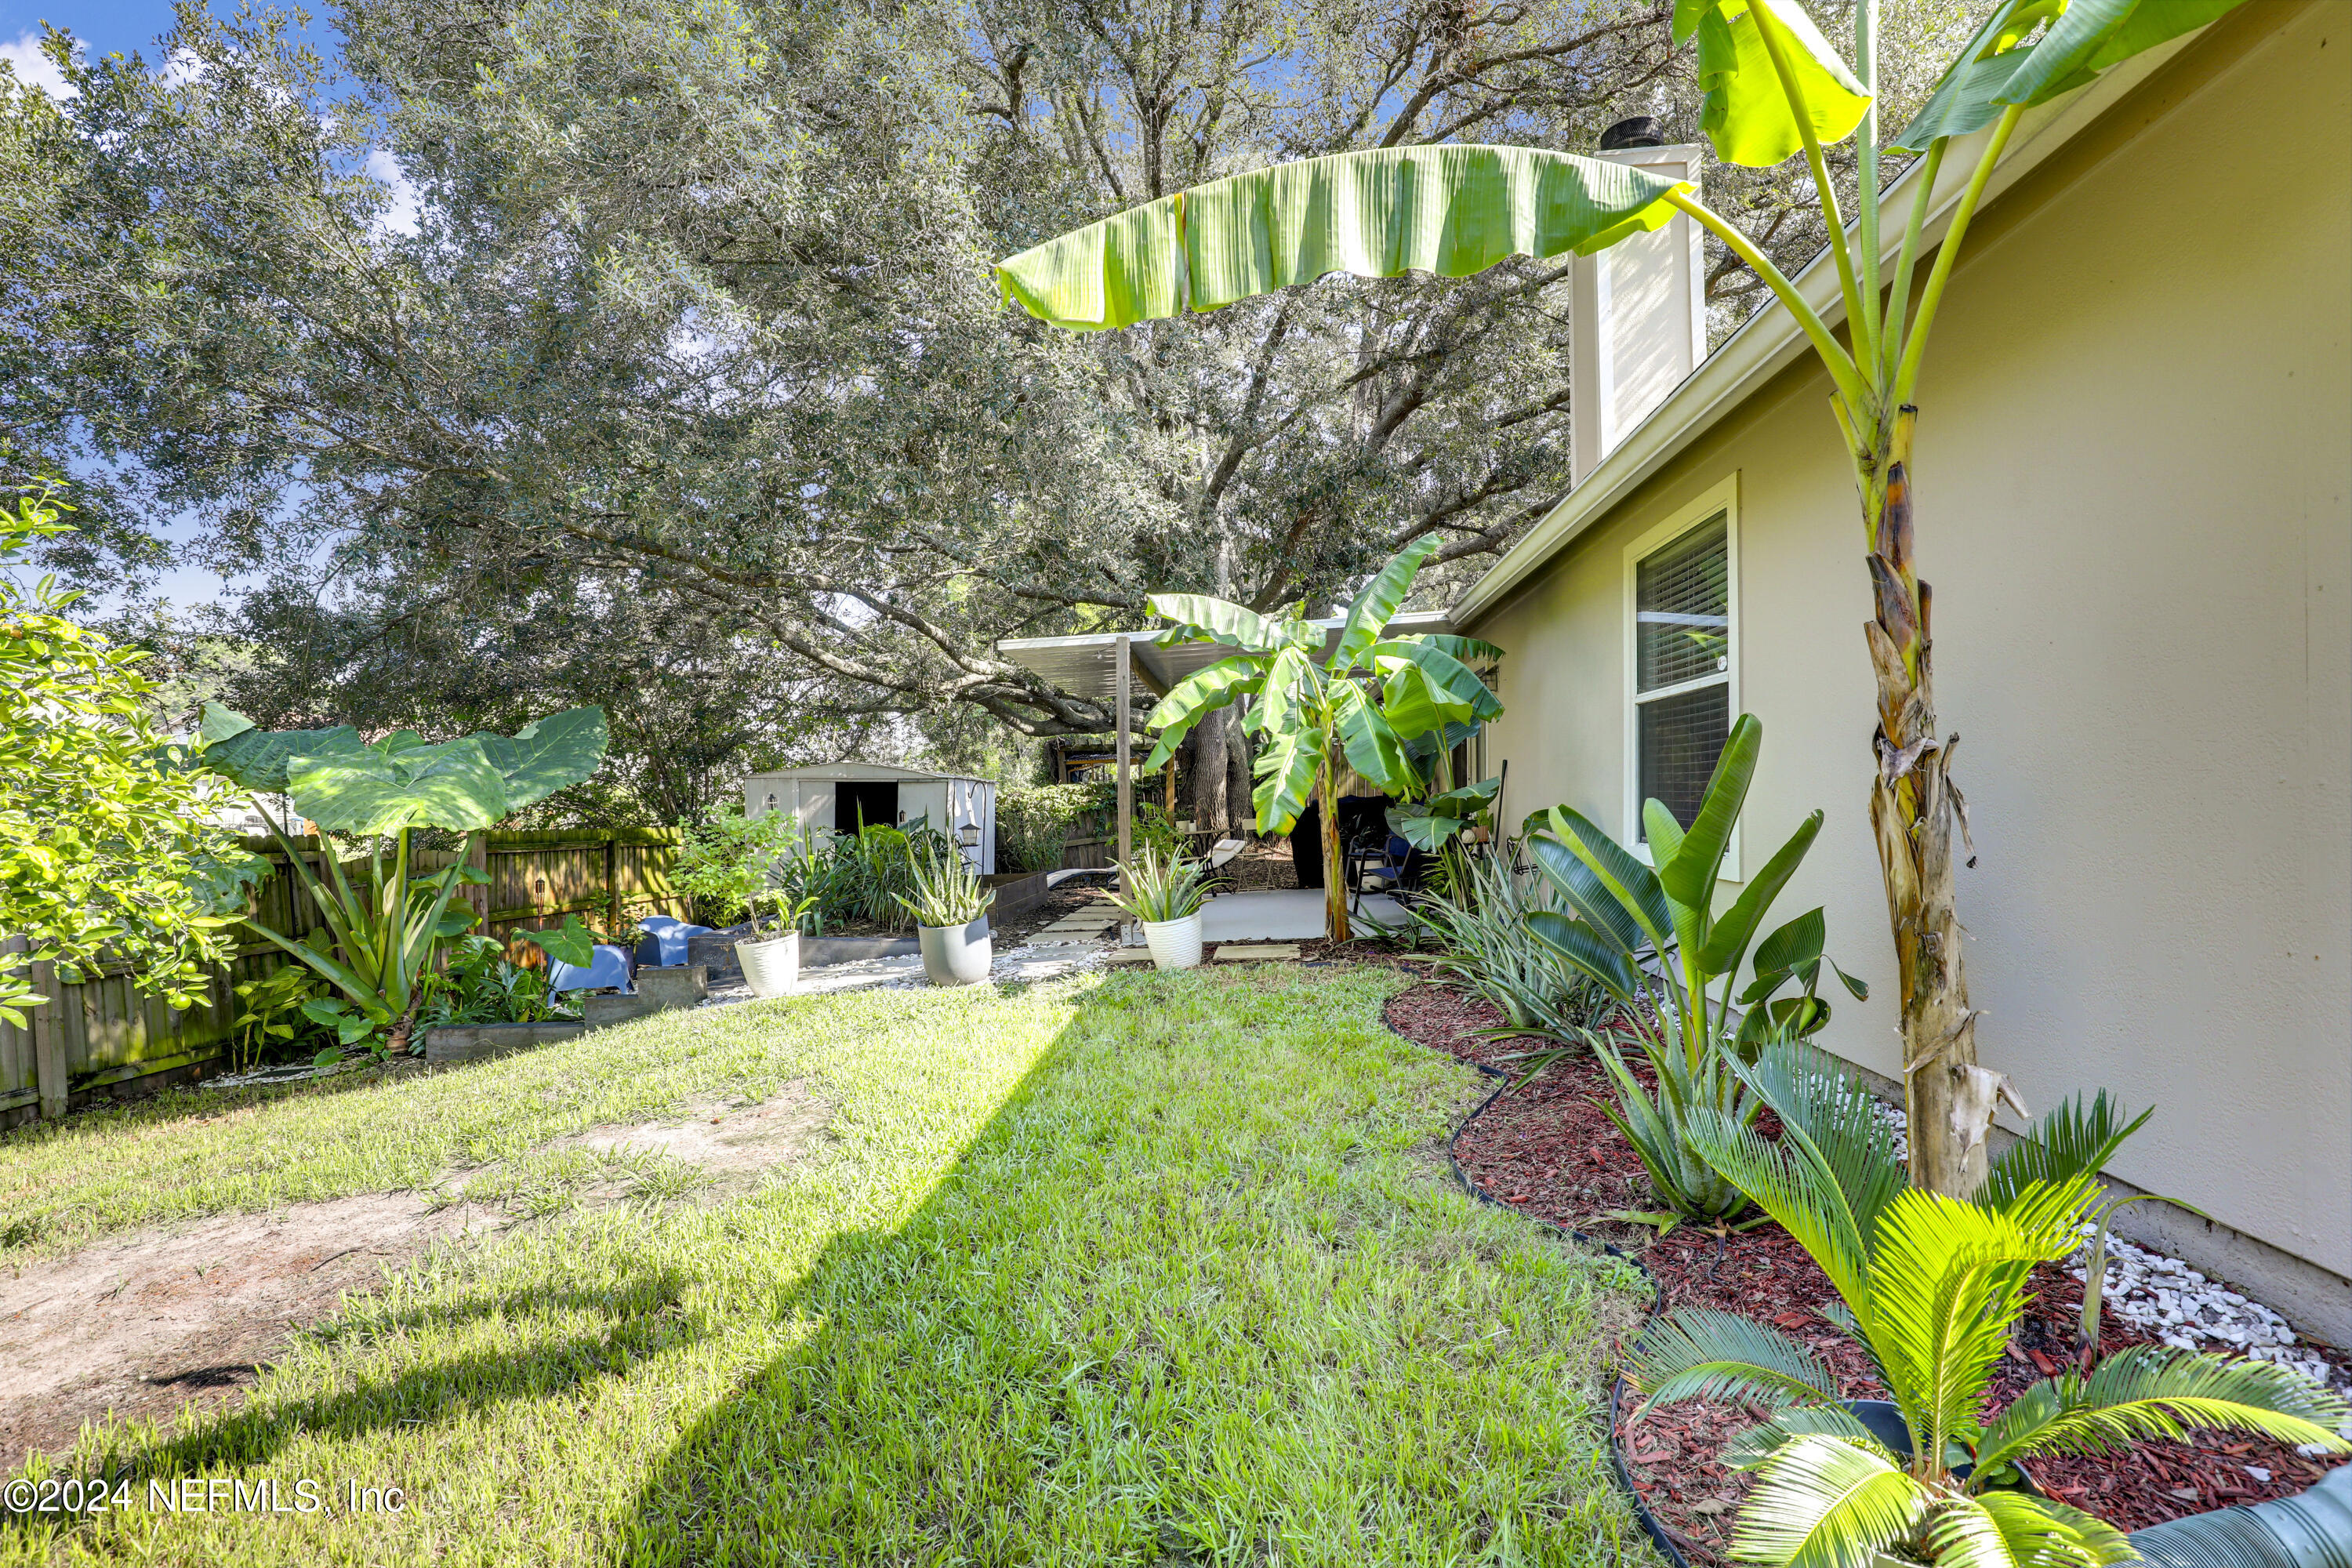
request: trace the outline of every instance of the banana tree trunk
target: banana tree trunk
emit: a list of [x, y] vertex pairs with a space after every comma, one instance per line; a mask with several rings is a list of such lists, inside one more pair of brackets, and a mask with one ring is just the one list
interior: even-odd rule
[[1327, 933], [1332, 941], [1343, 942], [1350, 940], [1344, 859], [1341, 851], [1337, 789], [1338, 760], [1330, 742], [1327, 737], [1320, 782], [1320, 831], [1326, 896]]
[[1966, 803], [1948, 775], [1957, 733], [1939, 738], [1932, 692], [1931, 587], [1915, 573], [1910, 463], [1916, 407], [1901, 407], [1876, 450], [1858, 455], [1875, 614], [1864, 629], [1876, 679], [1879, 720], [1869, 816], [1879, 852], [1897, 960], [1912, 1184], [1954, 1197], [1972, 1197], [1987, 1172], [1985, 1140], [1996, 1098], [2017, 1099], [2003, 1077], [1978, 1067], [1954, 884], [1954, 826], [1967, 839]]

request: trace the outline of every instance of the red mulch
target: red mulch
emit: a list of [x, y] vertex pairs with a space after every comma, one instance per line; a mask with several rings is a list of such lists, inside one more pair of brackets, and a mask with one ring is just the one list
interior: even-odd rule
[[[1507, 1092], [1461, 1132], [1454, 1151], [1465, 1175], [1490, 1196], [1530, 1215], [1564, 1225], [1637, 1257], [1659, 1285], [1662, 1309], [1708, 1306], [1763, 1318], [1811, 1346], [1836, 1373], [1846, 1397], [1884, 1396], [1864, 1352], [1817, 1313], [1834, 1296], [1824, 1276], [1791, 1237], [1769, 1222], [1722, 1239], [1686, 1226], [1662, 1239], [1651, 1228], [1606, 1218], [1607, 1210], [1654, 1208], [1640, 1162], [1601, 1109], [1611, 1100], [1607, 1076], [1589, 1056], [1559, 1062]], [[2115, 1457], [2043, 1458], [2030, 1467], [2042, 1489], [2128, 1530], [2228, 1505], [2295, 1495], [2345, 1459], [2304, 1460], [2288, 1447], [2222, 1434], [2200, 1434], [2194, 1443], [2142, 1443]], [[1643, 1500], [1695, 1564], [1722, 1563], [1747, 1479], [1712, 1462], [1725, 1440], [1767, 1415], [1763, 1407], [1693, 1403], [1654, 1410], [1636, 1422], [1621, 1418], [1618, 1435]], [[1541, 1044], [1479, 1037], [1503, 1021], [1495, 1006], [1454, 986], [1427, 980], [1391, 999], [1385, 1018], [1397, 1033], [1470, 1062], [1509, 1068], [1508, 1054]], [[2059, 1366], [2079, 1316], [2082, 1287], [2058, 1268], [2047, 1266], [1995, 1384], [1995, 1409]], [[2150, 1340], [2108, 1315], [2102, 1320], [2102, 1353]], [[2247, 1466], [2269, 1469], [2269, 1481], [2253, 1479]]]

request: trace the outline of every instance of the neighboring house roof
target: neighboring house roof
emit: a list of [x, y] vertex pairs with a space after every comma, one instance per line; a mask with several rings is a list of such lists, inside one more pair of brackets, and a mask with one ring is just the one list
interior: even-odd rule
[[[1790, 311], [1775, 299], [1759, 310], [1465, 592], [1450, 612], [1454, 626], [1466, 630], [1507, 600], [1588, 527], [1600, 521], [1682, 449], [1735, 410], [1811, 348]], [[2116, 66], [2084, 88], [2025, 112], [1986, 189], [1987, 205], [2060, 149], [2201, 34], [2200, 29]], [[1943, 162], [1922, 230], [1922, 266], [1939, 242], [1991, 132], [1990, 128], [1955, 141]], [[1833, 329], [1845, 320], [1834, 268], [1825, 248], [1793, 279], [1802, 294]], [[1882, 251], [1890, 263], [1899, 247], [1916, 180], [1925, 173], [1926, 159], [1916, 159], [1883, 197]]]
[[[1106, 632], [1047, 637], [1000, 639], [995, 648], [1003, 656], [1035, 672], [1060, 690], [1103, 702], [1115, 700], [1118, 646], [1124, 641], [1130, 654], [1132, 677], [1151, 693], [1164, 696], [1175, 683], [1237, 651], [1230, 646], [1206, 642], [1160, 645], [1161, 630]], [[1446, 633], [1453, 626], [1444, 611], [1402, 612], [1391, 619], [1386, 629], [1397, 636]], [[1307, 621], [1325, 631], [1322, 657], [1327, 658], [1337, 647], [1346, 617], [1334, 616]]]

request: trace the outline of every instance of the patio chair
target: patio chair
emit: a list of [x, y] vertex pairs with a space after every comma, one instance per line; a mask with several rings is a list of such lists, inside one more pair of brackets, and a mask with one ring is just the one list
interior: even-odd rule
[[665, 915], [646, 917], [638, 923], [638, 930], [643, 933], [636, 946], [635, 956], [638, 967], [662, 967], [684, 964], [688, 962], [688, 941], [692, 936], [712, 934], [711, 928], [696, 925]]
[[550, 994], [585, 990], [614, 988], [625, 994], [634, 993], [629, 950], [615, 944], [596, 944], [589, 966], [575, 966], [550, 957], [547, 964]]

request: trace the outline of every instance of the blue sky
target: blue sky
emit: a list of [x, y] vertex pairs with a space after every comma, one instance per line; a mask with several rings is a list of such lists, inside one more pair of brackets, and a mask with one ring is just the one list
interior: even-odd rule
[[[173, 25], [173, 8], [168, 0], [0, 0], [0, 58], [7, 58], [19, 78], [47, 85], [55, 71], [37, 51], [42, 23], [47, 22], [73, 34], [92, 54], [143, 53], [152, 64], [161, 60], [153, 38]], [[163, 573], [156, 590], [182, 606], [210, 602], [220, 595], [224, 584], [219, 576], [194, 567], [180, 567]], [[193, 531], [193, 519], [166, 531], [177, 542]]]
[[[11, 50], [27, 38], [37, 39], [44, 21], [73, 33], [98, 54], [142, 52], [154, 58], [153, 37], [172, 26], [173, 9], [167, 0], [0, 0], [0, 47]], [[17, 62], [20, 76], [25, 74], [21, 61]]]

